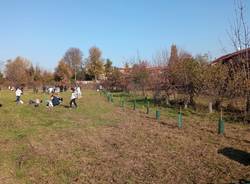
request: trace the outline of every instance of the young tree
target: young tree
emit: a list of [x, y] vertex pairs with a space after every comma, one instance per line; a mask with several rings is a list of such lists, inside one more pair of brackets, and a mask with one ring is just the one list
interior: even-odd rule
[[188, 55], [187, 56], [186, 54], [181, 57], [179, 62], [172, 65], [171, 73], [171, 77], [173, 81], [173, 83], [178, 91], [187, 95], [187, 97], [185, 100], [185, 104], [189, 104], [195, 108], [196, 103], [195, 105], [194, 97], [198, 95], [201, 91], [203, 89], [204, 81], [204, 75], [203, 77], [204, 71], [204, 65], [200, 62], [196, 60]]
[[169, 95], [170, 89], [168, 74], [168, 66], [169, 62], [168, 51], [166, 50], [162, 50], [158, 52], [157, 53], [153, 59], [153, 64], [155, 65], [151, 68], [150, 75], [150, 88], [153, 92], [154, 100], [156, 102], [160, 100], [164, 100], [167, 105], [169, 104]]
[[76, 80], [77, 73], [79, 70], [82, 64], [83, 60], [83, 55], [82, 51], [78, 48], [69, 48], [66, 52], [63, 58], [63, 60], [71, 69], [74, 73], [74, 79]]
[[93, 47], [89, 49], [89, 57], [87, 61], [87, 63], [86, 65], [88, 74], [94, 76], [94, 79], [97, 80], [98, 80], [101, 74], [103, 74], [104, 70], [103, 62], [102, 61], [101, 57], [102, 53], [100, 49], [96, 47]]
[[145, 96], [146, 89], [149, 85], [149, 76], [148, 63], [145, 61], [141, 61], [137, 64], [134, 64], [131, 70], [131, 80], [135, 88], [135, 90], [140, 89], [142, 92], [143, 96]]
[[104, 80], [103, 83], [104, 87], [109, 90], [113, 90], [120, 91], [124, 90], [123, 81], [123, 79], [124, 75], [120, 72], [118, 68], [114, 67], [114, 68], [109, 74], [107, 77], [107, 80]]
[[228, 84], [229, 78], [228, 71], [228, 67], [220, 63], [219, 63], [215, 65], [207, 65], [205, 69], [204, 75], [205, 81], [205, 87], [204, 89], [205, 93], [212, 97], [214, 106], [216, 110], [220, 110], [221, 104], [227, 93], [228, 89]]
[[166, 93], [162, 93], [166, 91], [164, 87], [165, 81], [164, 74], [164, 70], [167, 68], [162, 66], [160, 67], [154, 67], [150, 68], [149, 74], [149, 78], [147, 86], [147, 88], [153, 92], [153, 98], [155, 103], [162, 102], [163, 99], [166, 103], [168, 99]]
[[124, 65], [124, 67], [121, 72], [121, 70], [118, 71], [121, 73], [121, 77], [120, 84], [121, 85], [123, 90], [129, 93], [131, 88], [130, 89], [131, 81], [131, 72], [132, 68], [130, 66], [128, 62], [127, 61]]

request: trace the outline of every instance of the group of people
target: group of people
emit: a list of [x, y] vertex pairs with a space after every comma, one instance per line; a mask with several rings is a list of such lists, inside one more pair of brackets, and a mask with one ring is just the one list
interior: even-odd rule
[[[71, 94], [69, 106], [72, 108], [78, 108], [76, 107], [78, 106], [76, 101], [79, 97], [80, 99], [82, 95], [80, 86], [76, 86], [71, 88]], [[63, 101], [63, 97], [62, 99], [59, 95], [59, 92], [53, 92], [49, 100], [46, 100], [46, 106], [49, 107], [54, 107], [60, 105]], [[17, 87], [15, 93], [16, 94], [16, 98], [15, 102], [18, 104], [22, 104], [24, 103], [21, 99], [21, 95], [23, 95], [23, 88]], [[40, 99], [36, 99], [34, 100], [30, 99], [29, 102], [30, 105], [34, 105], [34, 107], [38, 107], [43, 101]]]
[[68, 88], [67, 87], [66, 85], [62, 85], [50, 86], [45, 86], [45, 85], [42, 87], [43, 93], [50, 93], [48, 94], [53, 93], [66, 92]]

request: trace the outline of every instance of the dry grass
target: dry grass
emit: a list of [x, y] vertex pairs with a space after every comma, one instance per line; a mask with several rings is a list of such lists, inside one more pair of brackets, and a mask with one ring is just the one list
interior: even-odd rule
[[[127, 109], [123, 110], [111, 104], [107, 103], [105, 99], [92, 91], [85, 91], [83, 98], [79, 100], [80, 109], [75, 110], [59, 107], [50, 111], [44, 107], [34, 108], [27, 105], [15, 106], [8, 92], [1, 92], [0, 100], [5, 104], [0, 110], [1, 115], [0, 124], [0, 183], [59, 183], [161, 183], [224, 183], [237, 182], [241, 179], [250, 180], [250, 161], [242, 158], [230, 149], [235, 159], [225, 156], [225, 148], [244, 151], [246, 157], [250, 155], [250, 127], [237, 124], [226, 124], [226, 136], [217, 136], [217, 123], [205, 117], [184, 117], [184, 129], [177, 129], [176, 118], [162, 117], [160, 122], [156, 122], [153, 116], [146, 116], [144, 113]], [[64, 94], [64, 99], [68, 98], [69, 94]], [[29, 92], [24, 100], [28, 99]]]

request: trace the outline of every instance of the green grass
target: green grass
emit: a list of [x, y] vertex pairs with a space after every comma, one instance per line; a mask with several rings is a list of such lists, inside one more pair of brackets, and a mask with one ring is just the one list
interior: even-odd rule
[[[220, 117], [220, 112], [216, 111], [210, 114], [208, 112], [208, 103], [212, 100], [208, 97], [204, 96], [199, 96], [201, 97], [196, 97], [197, 109], [195, 110], [191, 108], [184, 109], [183, 106], [181, 110], [181, 111], [184, 117], [190, 119], [203, 119], [211, 121], [218, 121]], [[131, 94], [123, 92], [114, 92], [112, 93], [114, 104], [117, 106], [121, 106], [121, 100], [123, 99], [125, 102], [125, 108], [128, 108], [133, 109], [134, 102], [136, 99], [136, 109], [142, 112], [146, 112], [147, 102], [144, 97], [141, 96], [137, 94]], [[168, 106], [163, 106], [155, 104], [152, 98], [148, 97], [150, 113], [150, 116], [154, 117], [157, 109], [161, 110], [161, 116], [164, 118], [174, 118], [176, 119], [180, 110], [180, 107], [178, 106], [171, 105], [167, 107]], [[223, 112], [223, 119], [228, 123], [242, 123], [243, 121], [243, 114], [237, 112], [233, 113], [227, 112]]]
[[[147, 100], [143, 97], [139, 95], [135, 95], [122, 92], [114, 92], [116, 93], [112, 93], [113, 97], [113, 103], [117, 106], [121, 106], [121, 100], [124, 99], [125, 103], [125, 108], [133, 109], [134, 102], [136, 99], [136, 109], [137, 111], [146, 112], [147, 104]], [[161, 117], [164, 119], [169, 118], [173, 119], [177, 119], [178, 114], [180, 110], [179, 107], [173, 106], [170, 107], [162, 106], [154, 104], [154, 102], [152, 98], [148, 98], [149, 104], [149, 115], [154, 118], [157, 108], [161, 113]], [[213, 121], [217, 121], [219, 117], [219, 113], [208, 114], [206, 111], [196, 111], [192, 109], [188, 108], [189, 109], [184, 109], [182, 108], [181, 110], [184, 117], [189, 118], [199, 118], [199, 117], [203, 119], [204, 117]]]
[[[49, 169], [45, 169], [51, 161], [37, 153], [32, 154], [32, 142], [38, 142], [48, 135], [57, 135], [65, 132], [66, 136], [69, 136], [68, 131], [75, 131], [90, 132], [100, 126], [107, 126], [119, 122], [119, 118], [110, 118], [115, 107], [111, 104], [106, 103], [102, 98], [93, 91], [83, 91], [83, 97], [77, 101], [79, 107], [76, 109], [65, 108], [64, 106], [60, 106], [50, 109], [46, 107], [45, 102], [51, 96], [49, 95], [40, 93], [38, 94], [34, 94], [30, 91], [25, 91], [22, 97], [24, 104], [15, 105], [15, 93], [7, 90], [0, 91], [0, 103], [4, 105], [0, 108], [0, 144], [7, 149], [0, 149], [0, 170], [4, 170], [7, 172], [14, 169], [14, 173], [9, 177], [14, 178], [15, 182], [25, 183], [31, 181], [26, 178], [30, 169], [37, 165], [39, 169], [42, 168], [41, 173], [58, 176], [58, 183], [68, 183], [66, 178], [78, 171], [65, 171], [64, 165], [70, 165], [71, 161], [61, 160], [56, 161], [52, 174]], [[42, 98], [43, 104], [36, 108], [33, 106], [28, 104], [29, 99], [34, 99], [36, 98]], [[68, 105], [70, 97], [70, 92], [60, 94], [64, 99], [63, 105]]]

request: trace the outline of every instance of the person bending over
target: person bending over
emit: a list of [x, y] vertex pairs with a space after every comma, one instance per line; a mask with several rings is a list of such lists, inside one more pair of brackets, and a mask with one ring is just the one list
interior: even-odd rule
[[63, 98], [60, 97], [53, 94], [51, 96], [51, 100], [47, 101], [47, 105], [48, 107], [52, 107], [60, 105], [63, 101]]
[[32, 105], [34, 105], [34, 107], [38, 107], [42, 102], [42, 100], [38, 99], [34, 99], [36, 100], [29, 100], [29, 104]]

